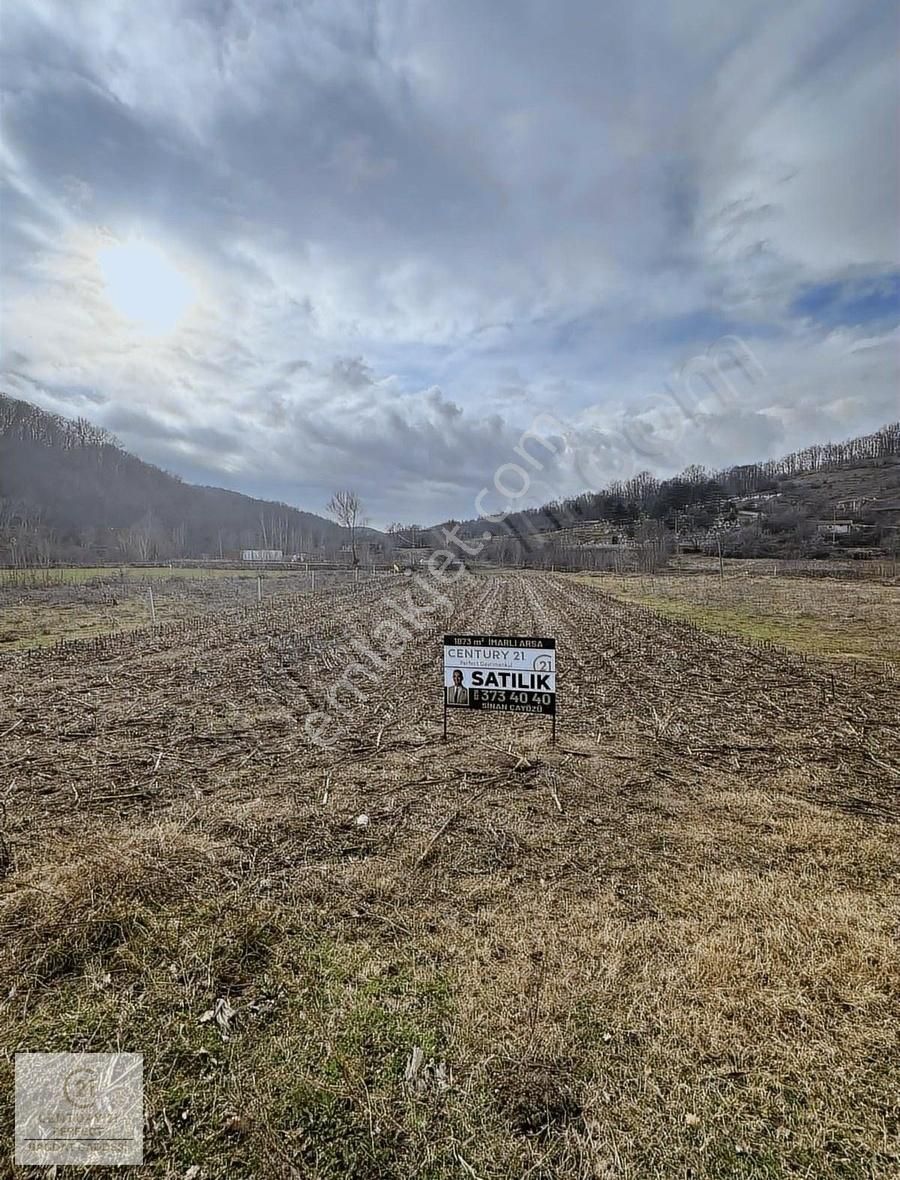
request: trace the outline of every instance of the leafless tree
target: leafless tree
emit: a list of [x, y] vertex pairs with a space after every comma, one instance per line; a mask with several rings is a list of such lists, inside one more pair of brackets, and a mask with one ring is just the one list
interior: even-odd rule
[[352, 563], [355, 567], [359, 564], [356, 547], [356, 536], [357, 530], [364, 522], [362, 501], [355, 491], [348, 489], [343, 489], [334, 493], [326, 506], [326, 511], [342, 526], [348, 529], [351, 551]]

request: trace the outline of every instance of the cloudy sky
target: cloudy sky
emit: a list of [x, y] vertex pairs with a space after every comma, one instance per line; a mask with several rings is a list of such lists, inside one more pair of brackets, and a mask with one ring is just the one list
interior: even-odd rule
[[[274, 497], [320, 512], [335, 486], [357, 487], [375, 524], [475, 515], [473, 501], [531, 426], [553, 448], [529, 447], [543, 461], [519, 505], [582, 490], [646, 467], [668, 474], [691, 462], [730, 464], [868, 430], [897, 417], [899, 315], [897, 6], [890, 0], [562, 0], [151, 0], [16, 0], [2, 16], [2, 390], [109, 427], [135, 453], [189, 479]], [[500, 483], [518, 493], [521, 477], [507, 468]]]

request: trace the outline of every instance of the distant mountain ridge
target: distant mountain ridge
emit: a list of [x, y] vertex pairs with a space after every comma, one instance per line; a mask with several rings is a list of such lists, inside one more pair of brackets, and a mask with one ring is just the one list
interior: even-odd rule
[[128, 453], [113, 435], [82, 418], [73, 421], [0, 393], [0, 563], [95, 559], [160, 560], [182, 557], [234, 557], [244, 548], [271, 548], [294, 554], [316, 549], [339, 550], [346, 540], [346, 530], [324, 517], [286, 505], [214, 487], [192, 485]]

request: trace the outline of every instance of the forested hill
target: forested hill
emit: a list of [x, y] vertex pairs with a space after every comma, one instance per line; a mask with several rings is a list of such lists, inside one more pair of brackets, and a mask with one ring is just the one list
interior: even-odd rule
[[106, 559], [147, 560], [236, 554], [242, 548], [278, 548], [293, 553], [320, 547], [338, 547], [345, 538], [343, 530], [325, 518], [282, 504], [253, 498], [218, 488], [191, 485], [125, 451], [113, 436], [83, 419], [72, 421], [44, 411], [29, 403], [0, 394], [0, 563], [9, 562], [15, 552], [19, 561]]
[[525, 540], [534, 534], [577, 527], [584, 522], [604, 521], [628, 531], [639, 521], [656, 521], [672, 529], [687, 515], [696, 527], [707, 527], [719, 517], [724, 507], [760, 496], [789, 508], [799, 517], [867, 514], [882, 502], [900, 500], [900, 422], [883, 426], [874, 433], [840, 442], [819, 443], [780, 458], [713, 471], [694, 465], [673, 478], [659, 479], [646, 470], [625, 481], [614, 482], [604, 489], [510, 514], [502, 523], [494, 524], [483, 519], [464, 520], [458, 527], [461, 536], [475, 536], [487, 531], [497, 536], [511, 535]]

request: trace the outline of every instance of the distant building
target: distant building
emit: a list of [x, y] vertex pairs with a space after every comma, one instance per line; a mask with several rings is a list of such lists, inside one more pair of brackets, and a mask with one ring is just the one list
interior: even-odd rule
[[279, 561], [283, 560], [283, 550], [252, 550], [248, 549], [242, 551], [242, 561], [263, 562]]
[[778, 498], [779, 493], [774, 490], [769, 492], [759, 492], [746, 496], [734, 498], [733, 502], [737, 507], [741, 507], [753, 504], [757, 502], [768, 501]]
[[427, 560], [433, 552], [432, 548], [425, 546], [408, 546], [399, 551], [397, 556], [407, 563], [417, 560], [421, 563]]
[[589, 520], [560, 529], [538, 532], [532, 535], [532, 539], [535, 543], [544, 545], [549, 544], [561, 545], [565, 547], [608, 547], [627, 543], [622, 528], [604, 520]]
[[822, 520], [815, 522], [817, 529], [820, 533], [833, 536], [848, 535], [855, 530], [856, 526], [852, 520]]

